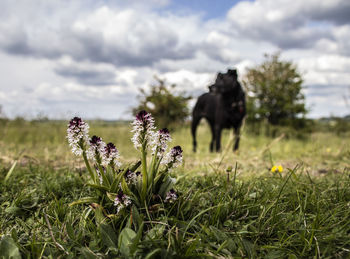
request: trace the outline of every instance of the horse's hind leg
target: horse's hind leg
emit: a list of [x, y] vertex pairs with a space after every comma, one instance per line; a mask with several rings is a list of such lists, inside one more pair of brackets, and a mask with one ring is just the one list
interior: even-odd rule
[[196, 136], [196, 130], [201, 118], [200, 116], [193, 115], [191, 127], [192, 136], [193, 140], [193, 152], [196, 152], [197, 145]]

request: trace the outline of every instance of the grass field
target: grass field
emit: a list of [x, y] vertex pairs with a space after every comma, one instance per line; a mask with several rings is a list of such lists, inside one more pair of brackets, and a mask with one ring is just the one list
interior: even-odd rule
[[[208, 153], [210, 137], [208, 128], [204, 123], [198, 130], [199, 150], [195, 155], [191, 150], [191, 138], [189, 128], [185, 127], [174, 132], [172, 144], [182, 146], [184, 153], [184, 165], [171, 173], [177, 180], [176, 187], [179, 192], [179, 199], [173, 204], [151, 213], [146, 212], [140, 216], [140, 222], [129, 225], [127, 221], [109, 225], [88, 203], [69, 207], [70, 203], [82, 197], [92, 195], [94, 191], [86, 184], [89, 177], [82, 160], [72, 154], [66, 141], [66, 122], [39, 122], [11, 121], [2, 123], [0, 127], [0, 234], [0, 250], [5, 258], [12, 253], [13, 258], [94, 258], [98, 257], [105, 258], [196, 258], [200, 257], [229, 258], [249, 257], [254, 258], [344, 258], [350, 256], [350, 241], [348, 237], [350, 232], [350, 147], [349, 134], [315, 133], [302, 140], [286, 138], [282, 135], [274, 139], [261, 136], [251, 136], [243, 131], [239, 153], [232, 153], [231, 132], [225, 132], [222, 139], [224, 150], [218, 154]], [[135, 161], [140, 157], [130, 141], [131, 135], [129, 124], [94, 121], [90, 123], [90, 134], [100, 135], [105, 141], [114, 143], [120, 152], [122, 163], [127, 164]], [[130, 238], [130, 246], [120, 241], [122, 230], [127, 225], [137, 233], [141, 228], [139, 238]], [[283, 165], [283, 173], [270, 173], [272, 165]], [[230, 166], [234, 169], [229, 174], [225, 171]]]

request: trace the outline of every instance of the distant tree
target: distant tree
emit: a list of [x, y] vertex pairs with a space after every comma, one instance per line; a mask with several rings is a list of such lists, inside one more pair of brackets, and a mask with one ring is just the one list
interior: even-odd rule
[[156, 76], [155, 78], [158, 84], [154, 85], [151, 85], [150, 92], [146, 92], [144, 89], [140, 89], [141, 95], [140, 102], [138, 106], [133, 109], [134, 114], [141, 110], [145, 110], [151, 113], [159, 127], [175, 128], [177, 125], [181, 125], [186, 119], [189, 116], [190, 112], [188, 105], [188, 101], [192, 98], [189, 96], [187, 96], [185, 92], [176, 92], [175, 88], [177, 88], [175, 84], [170, 85], [166, 85], [165, 80], [160, 79]]
[[291, 125], [296, 127], [300, 127], [304, 124], [302, 122], [307, 111], [305, 104], [305, 98], [302, 92], [303, 85], [302, 87], [303, 80], [297, 69], [296, 65], [288, 61], [280, 61], [280, 53], [269, 55], [265, 54], [265, 59], [262, 64], [249, 69], [243, 81], [243, 83], [248, 92], [248, 101], [247, 108], [248, 112], [247, 121], [258, 121], [267, 120], [269, 124], [276, 125]]

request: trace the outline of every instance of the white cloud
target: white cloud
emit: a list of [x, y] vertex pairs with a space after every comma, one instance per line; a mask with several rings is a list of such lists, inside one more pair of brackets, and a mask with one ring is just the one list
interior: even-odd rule
[[[179, 13], [161, 9], [169, 4], [169, 0], [135, 1], [97, 1], [89, 0], [79, 1], [57, 0], [49, 1], [39, 0], [35, 2], [3, 0], [0, 15], [0, 66], [3, 76], [0, 80], [0, 101], [8, 115], [25, 114], [34, 115], [39, 110], [53, 117], [73, 111], [93, 117], [119, 118], [137, 102], [136, 96], [140, 87], [146, 88], [153, 82], [153, 76], [156, 75], [178, 85], [195, 96], [207, 90], [207, 86], [214, 82], [217, 71], [225, 72], [229, 66], [238, 68], [240, 79], [247, 69], [261, 62], [264, 53], [273, 53], [280, 48], [283, 57], [296, 63], [305, 78], [307, 102], [317, 104], [311, 115], [327, 113], [322, 95], [327, 94], [337, 98], [349, 84], [350, 52], [350, 27], [349, 22], [350, 2], [338, 0], [333, 1], [271, 0], [241, 1], [230, 9], [225, 17], [204, 21], [200, 13]], [[330, 110], [338, 108], [343, 106], [329, 106]]]
[[240, 2], [228, 12], [228, 19], [231, 23], [232, 29], [254, 39], [258, 39], [273, 43], [282, 48], [308, 48], [312, 47], [325, 39], [333, 40], [333, 28], [332, 24], [341, 24], [348, 23], [350, 19], [348, 15], [350, 11], [350, 2], [342, 0], [332, 1], [308, 1], [298, 0], [294, 1], [278, 0], [257, 0], [253, 2], [247, 1]]
[[323, 55], [316, 57], [302, 58], [298, 60], [299, 69], [303, 71], [307, 71], [304, 76], [307, 84], [327, 84], [344, 85], [349, 84], [350, 80], [350, 75], [348, 72], [350, 69], [350, 57], [348, 57], [337, 55]]
[[116, 83], [116, 70], [114, 66], [110, 64], [106, 63], [93, 63], [88, 61], [76, 62], [70, 56], [65, 56], [58, 60], [57, 64], [54, 70], [59, 75], [63, 77], [72, 78], [81, 83], [87, 85], [112, 85]]
[[186, 70], [179, 70], [175, 72], [170, 72], [162, 74], [161, 77], [162, 77], [166, 78], [169, 83], [174, 84], [175, 84], [181, 89], [191, 93], [199, 90], [206, 90], [209, 85], [214, 83], [215, 79], [214, 75], [211, 73], [197, 73], [192, 71]]

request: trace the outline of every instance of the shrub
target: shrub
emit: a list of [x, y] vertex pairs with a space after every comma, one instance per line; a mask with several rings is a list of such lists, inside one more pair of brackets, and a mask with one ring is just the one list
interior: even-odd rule
[[272, 55], [265, 55], [265, 61], [261, 64], [253, 68], [248, 69], [248, 71], [243, 82], [248, 91], [248, 97], [247, 108], [248, 112], [247, 121], [262, 121], [267, 120], [268, 124], [275, 125], [292, 126], [295, 128], [300, 128], [304, 127], [304, 116], [307, 112], [305, 105], [305, 98], [302, 92], [302, 86], [303, 80], [297, 69], [296, 65], [291, 62], [280, 60], [280, 53]]
[[140, 103], [137, 107], [132, 110], [135, 115], [139, 110], [148, 110], [154, 117], [159, 127], [175, 128], [178, 125], [183, 123], [189, 115], [190, 113], [188, 106], [188, 101], [192, 98], [189, 96], [184, 96], [187, 95], [183, 92], [178, 93], [174, 93], [176, 85], [166, 85], [164, 80], [156, 78], [158, 85], [152, 85], [149, 93], [142, 89], [140, 89], [142, 95]]

